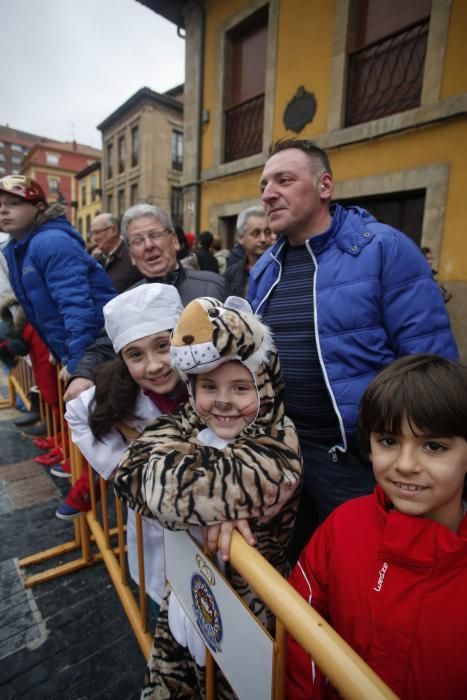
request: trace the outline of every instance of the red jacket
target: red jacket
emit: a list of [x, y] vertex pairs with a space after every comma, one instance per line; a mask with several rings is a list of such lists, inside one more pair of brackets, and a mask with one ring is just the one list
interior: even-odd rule
[[[290, 583], [333, 627], [402, 700], [459, 700], [467, 695], [467, 515], [463, 519], [457, 535], [435, 521], [405, 515], [392, 510], [379, 486], [373, 495], [351, 500], [337, 509], [321, 526], [305, 548], [290, 578]], [[294, 700], [339, 697], [294, 639], [288, 638], [288, 672], [286, 697]]]

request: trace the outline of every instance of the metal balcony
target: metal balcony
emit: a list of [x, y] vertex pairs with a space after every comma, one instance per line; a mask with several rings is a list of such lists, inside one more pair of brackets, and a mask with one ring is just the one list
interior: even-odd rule
[[264, 93], [225, 111], [225, 145], [224, 162], [229, 162], [258, 153], [262, 152], [263, 136], [264, 100]]
[[404, 29], [349, 55], [346, 112], [345, 126], [350, 126], [414, 108], [420, 105], [429, 23], [428, 18], [416, 24]]

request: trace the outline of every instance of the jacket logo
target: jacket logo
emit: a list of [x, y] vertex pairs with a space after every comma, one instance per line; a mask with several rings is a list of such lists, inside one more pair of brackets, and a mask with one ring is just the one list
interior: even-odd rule
[[381, 591], [385, 575], [388, 568], [388, 563], [384, 562], [379, 572], [377, 584], [373, 589], [377, 592]]

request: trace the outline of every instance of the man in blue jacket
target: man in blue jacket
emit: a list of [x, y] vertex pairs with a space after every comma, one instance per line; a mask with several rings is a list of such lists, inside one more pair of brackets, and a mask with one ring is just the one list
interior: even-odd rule
[[378, 221], [364, 209], [331, 205], [333, 176], [327, 155], [311, 141], [290, 139], [274, 143], [260, 180], [262, 197], [270, 228], [279, 237], [272, 249], [263, 255], [252, 270], [248, 297], [254, 309], [272, 329], [284, 372], [286, 412], [295, 423], [299, 434], [305, 462], [304, 495], [307, 526], [302, 534], [304, 543], [314, 527], [338, 505], [350, 498], [370, 493], [374, 485], [372, 469], [357, 445], [356, 422], [360, 398], [371, 380], [383, 366], [403, 355], [421, 352], [436, 353], [448, 358], [457, 358], [457, 350], [441, 295], [429, 267], [415, 243], [404, 234]]
[[12, 239], [5, 248], [4, 253], [7, 260], [12, 288], [27, 317], [49, 349], [54, 359], [63, 365], [62, 378], [66, 379], [74, 370], [85, 350], [97, 337], [103, 325], [102, 307], [117, 294], [103, 268], [85, 250], [84, 242], [80, 235], [66, 220], [64, 206], [57, 204], [48, 207], [42, 187], [31, 178], [20, 175], [0, 177], [0, 228], [11, 235]]

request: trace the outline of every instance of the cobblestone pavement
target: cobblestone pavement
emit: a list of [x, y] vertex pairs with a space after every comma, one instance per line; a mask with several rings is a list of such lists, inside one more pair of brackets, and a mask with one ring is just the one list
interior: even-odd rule
[[[41, 452], [12, 422], [20, 413], [14, 409], [2, 409], [0, 413], [0, 697], [4, 700], [23, 698], [35, 700], [59, 698], [63, 700], [122, 700], [138, 698], [143, 678], [145, 662], [106, 570], [102, 563], [27, 589], [23, 586], [25, 576], [66, 561], [66, 557], [32, 568], [20, 570], [17, 559], [72, 540], [73, 526], [54, 517], [55, 507], [69, 487], [67, 480], [54, 478], [48, 470], [32, 460]], [[5, 396], [5, 380], [0, 380], [0, 392]]]

